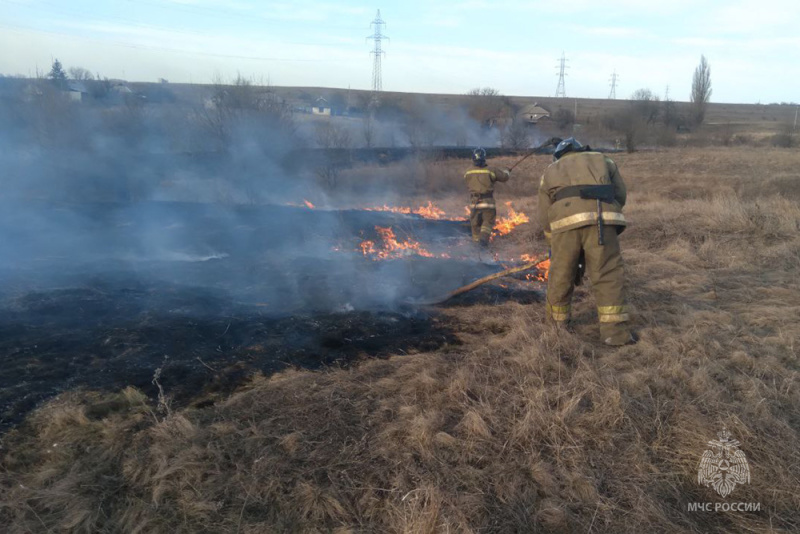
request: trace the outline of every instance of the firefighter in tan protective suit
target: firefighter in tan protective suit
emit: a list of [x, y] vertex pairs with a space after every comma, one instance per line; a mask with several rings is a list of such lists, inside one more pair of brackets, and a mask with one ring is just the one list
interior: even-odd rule
[[474, 168], [466, 172], [464, 178], [470, 193], [470, 223], [473, 242], [478, 243], [484, 248], [488, 247], [489, 242], [496, 218], [496, 206], [493, 194], [495, 182], [507, 182], [511, 174], [509, 170], [488, 167], [486, 163], [486, 151], [482, 148], [478, 148], [473, 153], [473, 160]]
[[626, 198], [626, 188], [616, 165], [610, 158], [584, 147], [573, 138], [567, 138], [556, 147], [552, 163], [541, 178], [538, 195], [539, 217], [551, 250], [551, 263], [548, 276], [547, 299], [547, 318], [565, 327], [570, 318], [571, 298], [583, 261], [590, 280], [598, 311], [601, 337], [607, 345], [623, 345], [634, 342], [629, 325], [629, 316], [623, 295], [624, 269], [618, 239], [626, 224], [622, 211]]

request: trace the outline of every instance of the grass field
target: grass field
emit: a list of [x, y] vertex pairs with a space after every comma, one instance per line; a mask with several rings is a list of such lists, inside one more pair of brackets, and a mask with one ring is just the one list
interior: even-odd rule
[[[131, 388], [110, 395], [89, 391], [65, 393], [33, 414], [24, 426], [5, 436], [0, 454], [0, 521], [6, 532], [498, 532], [791, 532], [800, 531], [800, 367], [800, 151], [708, 148], [622, 154], [615, 157], [630, 190], [625, 214], [632, 223], [621, 239], [639, 344], [618, 349], [600, 345], [590, 287], [577, 290], [574, 333], [559, 332], [544, 323], [544, 304], [505, 303], [443, 306], [436, 313], [454, 328], [460, 343], [423, 353], [399, 354], [346, 369], [290, 370], [254, 380], [225, 400], [212, 406], [157, 412], [156, 401]], [[751, 481], [724, 499], [696, 481], [701, 455], [724, 426], [740, 443], [750, 465]], [[449, 161], [379, 170], [387, 176], [424, 173], [427, 178], [401, 191], [407, 205], [432, 199], [450, 213], [463, 214], [461, 175], [468, 161]], [[549, 157], [537, 155], [518, 167], [511, 182], [497, 187], [499, 203], [509, 200], [536, 221], [534, 190]], [[539, 226], [533, 221], [493, 244], [505, 255], [544, 254]], [[704, 512], [687, 510], [691, 502], [759, 503], [760, 511]], [[343, 188], [357, 188], [360, 179], [378, 169], [354, 169], [342, 177]]]

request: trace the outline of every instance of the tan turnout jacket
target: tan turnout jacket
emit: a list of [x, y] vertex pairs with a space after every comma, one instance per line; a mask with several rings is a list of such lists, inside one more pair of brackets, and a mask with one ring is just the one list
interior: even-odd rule
[[471, 195], [471, 208], [476, 209], [490, 209], [497, 208], [493, 196], [494, 186], [495, 182], [505, 182], [509, 180], [510, 174], [508, 171], [492, 167], [476, 167], [466, 172], [464, 178]]
[[602, 203], [603, 223], [618, 226], [618, 233], [627, 225], [622, 210], [626, 200], [626, 188], [616, 165], [612, 160], [597, 152], [574, 152], [566, 154], [547, 168], [541, 179], [538, 195], [539, 216], [546, 237], [576, 228], [596, 224], [598, 216], [597, 201], [575, 197], [565, 198], [555, 201], [555, 196], [559, 190], [569, 186], [614, 184], [614, 203]]

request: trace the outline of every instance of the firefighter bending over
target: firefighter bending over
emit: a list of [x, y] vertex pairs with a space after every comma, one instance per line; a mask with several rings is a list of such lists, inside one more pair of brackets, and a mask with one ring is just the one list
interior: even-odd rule
[[554, 162], [545, 171], [541, 179], [538, 195], [539, 216], [551, 251], [551, 263], [549, 271], [547, 293], [547, 317], [558, 325], [566, 326], [570, 318], [571, 299], [581, 256], [585, 256], [585, 264], [598, 310], [601, 338], [608, 345], [623, 345], [634, 342], [629, 325], [629, 316], [623, 295], [624, 269], [618, 239], [626, 224], [622, 211], [626, 201], [626, 188], [615, 163], [610, 159], [583, 146], [572, 137], [558, 143], [553, 156]]
[[488, 167], [486, 163], [486, 152], [482, 147], [473, 151], [473, 160], [474, 168], [466, 172], [464, 177], [470, 193], [470, 222], [473, 242], [478, 243], [484, 248], [488, 247], [489, 242], [496, 218], [496, 206], [493, 194], [495, 182], [507, 182], [511, 174], [509, 170]]

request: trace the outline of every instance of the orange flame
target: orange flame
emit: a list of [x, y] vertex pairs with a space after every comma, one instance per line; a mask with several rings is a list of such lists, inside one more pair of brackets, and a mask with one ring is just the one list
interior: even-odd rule
[[536, 262], [538, 271], [536, 274], [528, 274], [524, 277], [529, 281], [546, 281], [548, 278], [548, 274], [550, 266], [550, 259], [539, 260], [538, 258], [530, 254], [523, 254], [519, 257], [523, 262], [528, 263]]
[[546, 259], [538, 265], [538, 269], [540, 270], [540, 274], [538, 276], [540, 281], [547, 281], [549, 274], [550, 263], [550, 259]]
[[364, 240], [359, 245], [363, 255], [371, 255], [376, 253], [374, 246], [376, 244], [372, 241], [368, 240]]
[[522, 212], [516, 212], [512, 206], [512, 202], [509, 201], [505, 203], [508, 208], [509, 214], [508, 216], [497, 220], [494, 227], [495, 235], [507, 235], [518, 225], [529, 222], [530, 220], [528, 216]]
[[[404, 241], [399, 241], [391, 227], [385, 227], [375, 226], [375, 230], [381, 238], [382, 242], [376, 248], [376, 242], [369, 240], [362, 241], [359, 246], [362, 253], [366, 256], [370, 256], [377, 260], [400, 257], [405, 255], [414, 254], [425, 257], [434, 257], [434, 255], [422, 247], [419, 242], [408, 239]], [[441, 257], [449, 257], [446, 254]]]
[[530, 273], [525, 276], [526, 280], [531, 281], [538, 281], [542, 282], [547, 281], [550, 267], [550, 259], [547, 259], [539, 261], [534, 256], [527, 254], [523, 254], [521, 257], [522, 261], [529, 263], [538, 261], [537, 267], [538, 271], [536, 274]]
[[417, 209], [414, 213], [424, 218], [431, 219], [439, 220], [444, 218], [446, 214], [443, 210], [434, 205], [431, 201], [428, 201], [427, 206], [423, 206]]
[[411, 207], [392, 207], [384, 204], [383, 206], [367, 208], [364, 208], [365, 211], [373, 211], [388, 212], [406, 214], [411, 214]]
[[445, 211], [440, 208], [430, 201], [426, 204], [417, 208], [405, 207], [395, 207], [386, 205], [375, 207], [363, 208], [367, 211], [376, 211], [398, 213], [407, 215], [412, 214], [417, 215], [423, 218], [437, 220], [461, 220], [456, 218], [448, 218]]
[[303, 199], [304, 204], [310, 209], [315, 209], [315, 207], [312, 203], [305, 199]]

